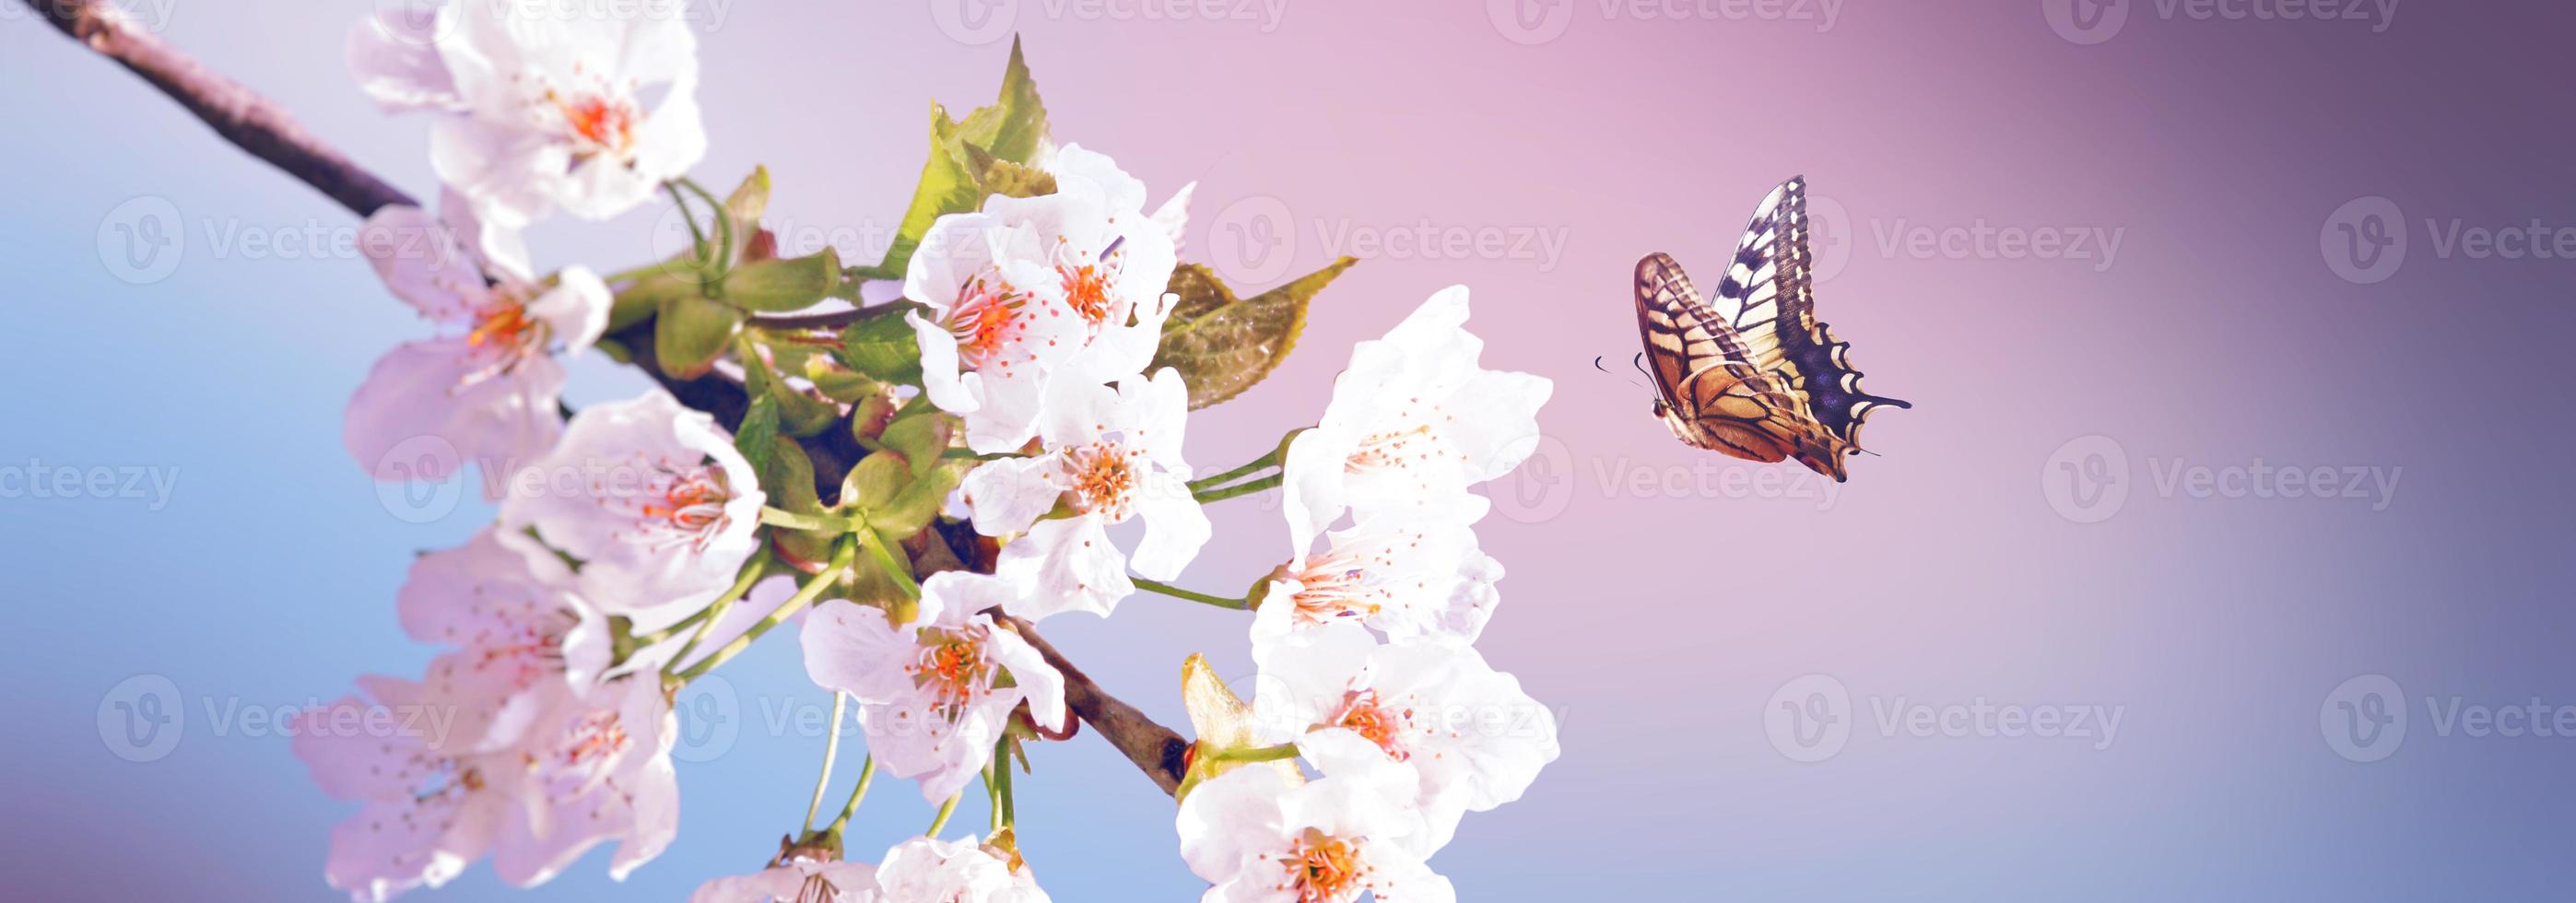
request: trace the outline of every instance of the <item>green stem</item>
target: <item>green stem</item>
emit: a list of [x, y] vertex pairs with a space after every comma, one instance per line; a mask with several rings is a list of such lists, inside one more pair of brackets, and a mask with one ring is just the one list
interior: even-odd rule
[[996, 833], [1005, 828], [1015, 828], [1016, 823], [1012, 771], [1012, 737], [1007, 732], [998, 742], [994, 760], [994, 769], [997, 785], [995, 791], [997, 801], [997, 812], [994, 829]]
[[1276, 466], [1278, 462], [1277, 449], [1273, 452], [1242, 466], [1202, 479], [1190, 481], [1188, 485], [1193, 491], [1217, 487], [1270, 467]]
[[949, 798], [940, 808], [932, 824], [923, 832], [924, 836], [935, 840], [948, 822], [962, 796], [962, 790]]
[[708, 261], [708, 269], [715, 278], [719, 279], [729, 271], [738, 248], [732, 218], [724, 203], [715, 198], [710, 192], [690, 179], [684, 177], [675, 181], [698, 196], [709, 206], [718, 235], [717, 243], [718, 253]]
[[666, 272], [678, 271], [683, 265], [672, 262], [665, 262], [645, 265], [605, 275], [600, 278], [603, 283], [611, 286], [644, 278]]
[[1219, 474], [1188, 482], [1189, 487], [1195, 491], [1218, 487], [1266, 468], [1281, 466], [1290, 445], [1295, 437], [1311, 427], [1303, 427], [1286, 432], [1275, 446], [1261, 457], [1234, 469]]
[[689, 639], [671, 659], [665, 670], [678, 667], [703, 640], [715, 624], [720, 621], [729, 608], [747, 593], [765, 574], [772, 557], [771, 549], [765, 542], [747, 562], [732, 586], [705, 610], [706, 617], [701, 620]]
[[635, 649], [646, 648], [674, 638], [681, 632], [695, 627], [707, 620], [714, 610], [716, 602], [705, 607], [681, 620], [660, 630], [632, 636]]
[[848, 800], [834, 821], [826, 830], [830, 833], [839, 834], [849, 821], [872, 785], [875, 768], [872, 752], [863, 760], [862, 775]]
[[827, 514], [802, 514], [772, 507], [764, 507], [759, 518], [762, 524], [804, 531], [827, 531], [841, 533], [855, 533], [864, 527], [864, 520]]
[[1245, 610], [1251, 608], [1248, 599], [1223, 597], [1183, 589], [1141, 577], [1131, 577], [1131, 582], [1138, 588], [1165, 595], [1226, 609]]
[[821, 774], [815, 787], [803, 825], [809, 831], [817, 815], [832, 773], [841, 734], [840, 728], [847, 700], [846, 694], [836, 690], [834, 694], [834, 702]]
[[[681, 212], [683, 221], [692, 236], [695, 257], [701, 266], [708, 263], [710, 250], [703, 231], [695, 221], [678, 181], [665, 181], [664, 186]], [[719, 205], [716, 212], [721, 219], [722, 209]], [[611, 283], [617, 280], [603, 280]]]
[[866, 547], [877, 565], [903, 589], [908, 597], [916, 600], [920, 598], [920, 588], [912, 574], [909, 566], [895, 556], [884, 536], [871, 525], [866, 525], [863, 518], [856, 531], [862, 545]]
[[996, 835], [1001, 831], [1003, 824], [1002, 818], [1003, 812], [999, 779], [996, 775], [995, 769], [1000, 766], [1000, 762], [990, 762], [982, 773], [982, 783], [987, 794], [988, 810], [988, 822], [987, 837]]
[[717, 650], [698, 664], [678, 673], [675, 677], [683, 683], [699, 677], [746, 649], [762, 635], [811, 603], [848, 571], [855, 558], [855, 544], [845, 541], [838, 544], [830, 564], [821, 572], [815, 575], [794, 595], [739, 636]]
[[1283, 474], [1273, 474], [1266, 477], [1217, 489], [1203, 490], [1194, 490], [1194, 495], [1197, 501], [1203, 504], [1255, 493], [1278, 487], [1283, 483]]

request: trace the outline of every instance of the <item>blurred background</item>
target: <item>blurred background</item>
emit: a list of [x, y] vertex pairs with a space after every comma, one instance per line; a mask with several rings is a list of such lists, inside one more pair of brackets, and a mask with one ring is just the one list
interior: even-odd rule
[[[1419, 4], [1045, 0], [822, 5], [699, 1], [710, 185], [769, 166], [782, 245], [873, 261], [914, 186], [928, 101], [987, 102], [1018, 33], [1062, 139], [1108, 152], [1162, 194], [1198, 182], [1185, 256], [1259, 289], [1349, 254], [1366, 259], [1323, 295], [1295, 356], [1248, 396], [1192, 418], [1189, 458], [1210, 471], [1245, 461], [1318, 412], [1352, 342], [1378, 335], [1441, 286], [1469, 284], [1488, 365], [1553, 377], [1545, 440], [1479, 530], [1509, 574], [1484, 653], [1560, 714], [1564, 753], [1522, 802], [1471, 818], [1434, 862], [1469, 899], [2564, 899], [2576, 728], [2565, 373], [2576, 234], [2561, 62], [2576, 14], [2549, 4], [2345, 2], [1513, 0]], [[272, 716], [341, 694], [359, 674], [415, 674], [434, 652], [401, 636], [391, 600], [415, 551], [457, 544], [490, 517], [477, 498], [385, 496], [341, 450], [341, 410], [377, 354], [429, 331], [342, 245], [356, 222], [324, 197], [229, 148], [170, 102], [10, 3], [0, 6], [0, 265], [9, 287], [0, 350], [0, 585], [15, 631], [0, 708], [14, 729], [0, 860], [23, 897], [320, 900], [329, 826], [353, 810], [314, 789]], [[1877, 415], [1847, 485], [1683, 448], [1649, 417], [1650, 393], [1616, 366], [1637, 350], [1627, 280], [1639, 255], [1666, 250], [1711, 282], [1757, 199], [1797, 172], [1817, 197], [1822, 310], [1878, 391], [1917, 405]], [[503, 887], [482, 863], [424, 900], [678, 898], [708, 878], [761, 866], [807, 801], [830, 697], [806, 681], [792, 643], [774, 637], [685, 699], [680, 841], [621, 888], [598, 852], [533, 894]], [[341, 42], [367, 3], [134, 1], [133, 16], [419, 197], [433, 195], [424, 118], [381, 116], [346, 77]], [[1203, 888], [1177, 857], [1170, 802], [1095, 736], [1037, 749], [1018, 804], [1030, 862], [1057, 900], [1186, 899]], [[1251, 674], [1241, 616], [1140, 595], [1110, 620], [1055, 619], [1047, 634], [1113, 692], [1178, 726], [1178, 664], [1203, 650], [1231, 677]], [[619, 269], [665, 254], [654, 205], [606, 225], [555, 217], [533, 233], [538, 265]], [[1231, 593], [1287, 554], [1273, 500], [1220, 502], [1219, 536], [1180, 583]], [[922, 828], [932, 809], [893, 783], [871, 796], [850, 836], [860, 859]], [[647, 383], [597, 355], [575, 364], [574, 406], [629, 396]]]

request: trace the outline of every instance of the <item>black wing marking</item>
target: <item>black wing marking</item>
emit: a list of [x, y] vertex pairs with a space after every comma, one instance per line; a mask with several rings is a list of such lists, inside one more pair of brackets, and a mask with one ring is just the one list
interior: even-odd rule
[[1863, 374], [1848, 362], [1849, 343], [1834, 339], [1829, 326], [1817, 320], [1814, 313], [1813, 259], [1803, 177], [1791, 177], [1767, 196], [1750, 223], [1718, 292], [1737, 310], [1731, 322], [1740, 331], [1763, 330], [1769, 337], [1768, 344], [1773, 359], [1809, 397], [1809, 416], [1857, 452], [1859, 430], [1870, 412], [1880, 406], [1910, 408], [1907, 401], [1865, 393], [1859, 384]]

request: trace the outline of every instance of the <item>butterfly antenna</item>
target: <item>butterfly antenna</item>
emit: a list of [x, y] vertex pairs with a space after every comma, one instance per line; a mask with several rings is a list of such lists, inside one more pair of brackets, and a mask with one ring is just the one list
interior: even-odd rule
[[1640, 352], [1632, 358], [1632, 365], [1641, 375], [1652, 376], [1645, 368], [1642, 362], [1645, 352]]
[[[1596, 356], [1594, 363], [1595, 368], [1606, 374], [1616, 375], [1604, 367], [1602, 362], [1607, 357], [1606, 356]], [[1633, 385], [1638, 385], [1632, 379], [1628, 381]], [[1639, 385], [1640, 388], [1644, 388], [1644, 386]], [[1642, 352], [1640, 356], [1642, 358]]]

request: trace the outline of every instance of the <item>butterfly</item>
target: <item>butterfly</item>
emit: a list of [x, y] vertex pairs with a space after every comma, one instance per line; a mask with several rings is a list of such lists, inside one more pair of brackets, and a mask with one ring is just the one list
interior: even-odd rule
[[1859, 453], [1858, 433], [1869, 413], [1880, 406], [1910, 408], [1909, 402], [1862, 392], [1859, 373], [1847, 360], [1848, 347], [1815, 317], [1804, 177], [1794, 177], [1774, 189], [1755, 212], [1716, 291], [1726, 316], [1708, 306], [1679, 265], [1668, 254], [1650, 254], [1636, 265], [1635, 292], [1638, 323], [1658, 393], [1653, 412], [1683, 443], [1749, 460], [1775, 463], [1792, 456], [1817, 473], [1847, 481], [1845, 458]]

